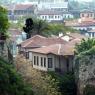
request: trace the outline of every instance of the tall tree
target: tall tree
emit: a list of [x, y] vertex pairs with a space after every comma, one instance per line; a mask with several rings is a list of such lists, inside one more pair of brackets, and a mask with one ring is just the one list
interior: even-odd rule
[[9, 29], [9, 24], [7, 14], [7, 10], [4, 8], [0, 6], [0, 35], [1, 33], [6, 34], [7, 32], [8, 27]]
[[32, 18], [27, 18], [26, 20], [25, 27], [23, 27], [23, 29], [27, 34], [27, 39], [31, 37], [33, 26], [33, 22]]

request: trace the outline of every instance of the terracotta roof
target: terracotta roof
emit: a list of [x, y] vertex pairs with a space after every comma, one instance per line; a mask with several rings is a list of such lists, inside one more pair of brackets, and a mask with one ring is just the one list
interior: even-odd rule
[[62, 56], [67, 55], [74, 55], [74, 47], [72, 46], [61, 44], [56, 44], [52, 45], [40, 48], [32, 49], [31, 51], [33, 52], [45, 54], [49, 54], [52, 53], [50, 54], [60, 55], [64, 55]]
[[62, 56], [67, 55], [74, 55], [74, 51], [75, 45], [80, 43], [81, 41], [82, 40], [77, 38], [73, 40], [68, 42], [69, 43], [63, 44], [56, 44], [44, 47], [40, 48], [32, 49], [31, 51], [33, 52], [45, 54], [50, 54], [51, 53], [57, 55], [64, 55]]
[[22, 32], [18, 29], [10, 29], [7, 31], [11, 34], [9, 35], [21, 35]]
[[83, 21], [79, 23], [78, 21], [68, 21], [64, 24], [67, 26], [78, 27], [84, 27], [91, 26], [95, 26], [95, 20], [91, 21], [93, 20], [89, 21]]
[[80, 12], [81, 13], [94, 13], [94, 11], [85, 9]]
[[71, 34], [66, 34], [69, 36], [73, 38], [73, 39], [80, 38], [78, 39], [83, 39], [87, 38], [83, 35], [79, 33], [69, 33]]
[[15, 6], [15, 10], [24, 10], [29, 8], [32, 7], [34, 8], [35, 7], [31, 4], [18, 4], [16, 5]]
[[36, 35], [34, 36], [29, 39], [28, 39], [20, 44], [22, 46], [20, 47], [28, 48], [41, 47], [50, 45], [55, 44], [65, 44], [66, 42], [66, 41], [60, 38], [48, 38], [38, 35]]
[[18, 36], [22, 35], [22, 32], [18, 29], [9, 29], [8, 32], [10, 36], [10, 39], [14, 41], [16, 41], [17, 37]]

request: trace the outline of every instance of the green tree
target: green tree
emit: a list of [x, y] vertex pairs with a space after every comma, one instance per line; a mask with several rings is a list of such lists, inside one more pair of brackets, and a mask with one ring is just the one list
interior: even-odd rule
[[77, 93], [77, 86], [75, 82], [75, 77], [73, 73], [72, 72], [64, 73], [64, 75], [61, 75], [54, 72], [50, 72], [49, 75], [51, 75], [53, 79], [55, 79], [57, 82], [57, 86], [59, 89], [59, 93], [60, 91], [61, 95], [76, 95]]
[[9, 28], [9, 24], [7, 14], [7, 10], [4, 8], [0, 6], [0, 35], [2, 32], [5, 36], [7, 32], [7, 29]]
[[31, 87], [25, 83], [20, 75], [18, 74], [13, 66], [13, 65], [10, 64], [4, 60], [2, 59], [4, 58], [0, 58], [0, 95], [33, 95], [33, 93]]
[[95, 86], [91, 85], [86, 85], [86, 87], [84, 89], [84, 94], [82, 95], [95, 95]]
[[78, 54], [82, 52], [84, 52], [90, 49], [94, 46], [95, 46], [95, 39], [86, 39], [88, 40], [83, 39], [80, 44], [77, 44], [76, 47], [76, 53]]

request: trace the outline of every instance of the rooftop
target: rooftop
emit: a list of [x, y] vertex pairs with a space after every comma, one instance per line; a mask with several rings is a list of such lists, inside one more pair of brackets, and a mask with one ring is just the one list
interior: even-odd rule
[[50, 38], [52, 37], [48, 38], [38, 35], [36, 35], [32, 37], [31, 38], [26, 40], [20, 44], [22, 46], [20, 47], [29, 48], [39, 47], [46, 46], [54, 44], [65, 44], [66, 42], [66, 41], [60, 38]]

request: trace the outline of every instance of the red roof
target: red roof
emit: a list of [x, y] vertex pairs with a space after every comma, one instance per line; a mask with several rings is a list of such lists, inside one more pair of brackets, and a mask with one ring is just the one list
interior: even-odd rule
[[28, 39], [20, 44], [22, 46], [20, 47], [28, 48], [41, 47], [50, 45], [55, 44], [65, 44], [66, 42], [66, 41], [60, 38], [48, 38], [38, 35], [34, 35], [36, 36], [29, 38], [31, 39]]
[[74, 55], [74, 45], [72, 46], [67, 45], [69, 44], [63, 45], [65, 44], [55, 44], [53, 45], [52, 45], [40, 48], [32, 49], [31, 51], [33, 52], [45, 54], [51, 54], [49, 53], [53, 54], [58, 55], [64, 55], [62, 56], [67, 55]]
[[27, 9], [31, 7], [33, 8], [35, 7], [31, 4], [18, 4], [16, 5], [15, 6], [15, 10], [23, 10]]

